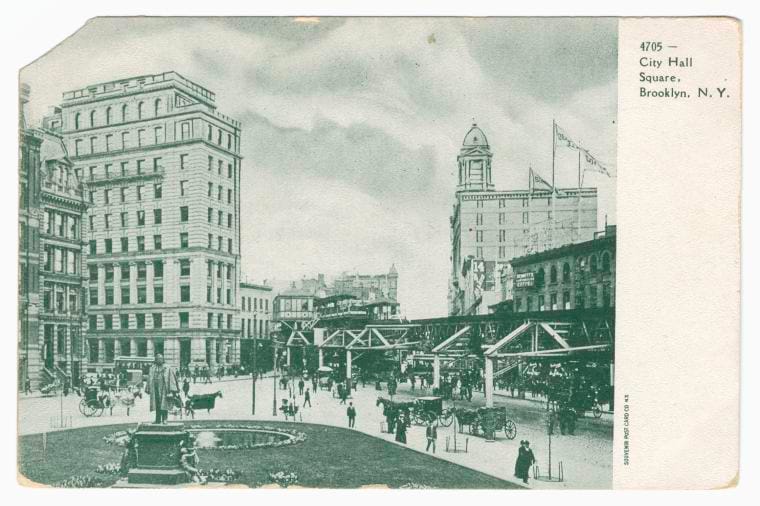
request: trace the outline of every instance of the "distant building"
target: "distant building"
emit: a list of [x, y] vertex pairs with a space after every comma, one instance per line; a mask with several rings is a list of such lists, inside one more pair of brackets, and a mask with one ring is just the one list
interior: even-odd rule
[[451, 267], [449, 293], [449, 314], [455, 315], [488, 313], [488, 306], [502, 301], [501, 277], [511, 259], [530, 253], [591, 239], [596, 228], [597, 212], [597, 192], [595, 188], [579, 188], [557, 189], [554, 193], [548, 184], [535, 184], [532, 175], [528, 190], [496, 191], [492, 179], [492, 153], [485, 135], [476, 124], [466, 134], [458, 159], [458, 183], [450, 223], [451, 245]]
[[355, 297], [359, 300], [367, 303], [383, 299], [387, 299], [391, 301], [397, 301], [398, 293], [398, 273], [394, 263], [390, 268], [388, 273], [375, 275], [361, 274], [350, 274], [344, 273], [335, 279], [332, 286], [328, 289], [328, 293], [332, 295], [351, 295]]
[[88, 281], [87, 314], [87, 369], [93, 371], [113, 370], [120, 358], [151, 357], [161, 352], [169, 365], [186, 367], [193, 364], [230, 366], [239, 363], [240, 177], [240, 123], [218, 112], [214, 93], [174, 72], [168, 72], [100, 83], [65, 92], [60, 106], [43, 124], [60, 131], [72, 163], [75, 178], [84, 181], [88, 211], [82, 239], [86, 245], [86, 274]]
[[[240, 365], [250, 371], [253, 363], [253, 346], [257, 344], [261, 347], [260, 340], [270, 340], [272, 329], [272, 320], [274, 305], [273, 290], [271, 286], [246, 282], [240, 282]], [[259, 356], [256, 363], [261, 367], [263, 356]], [[271, 363], [271, 360], [266, 362]]]
[[286, 334], [293, 330], [303, 330], [309, 328], [316, 315], [314, 303], [317, 296], [314, 291], [297, 288], [294, 283], [291, 288], [277, 295], [274, 300], [273, 318], [278, 331], [282, 334]]
[[511, 263], [514, 270], [513, 287], [513, 312], [553, 311], [560, 310], [606, 308], [615, 307], [616, 247], [616, 227], [608, 226], [604, 232], [596, 234], [595, 238], [589, 241], [568, 245], [513, 259]]

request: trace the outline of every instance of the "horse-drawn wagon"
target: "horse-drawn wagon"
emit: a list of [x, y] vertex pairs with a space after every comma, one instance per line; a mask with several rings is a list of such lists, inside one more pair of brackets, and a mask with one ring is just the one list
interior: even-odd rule
[[455, 410], [455, 414], [459, 427], [460, 432], [463, 432], [465, 425], [471, 435], [488, 437], [490, 432], [494, 435], [498, 432], [503, 431], [506, 437], [511, 440], [515, 438], [517, 434], [517, 428], [515, 423], [507, 417], [506, 407], [501, 407], [487, 408], [483, 407], [474, 410], [459, 408]]

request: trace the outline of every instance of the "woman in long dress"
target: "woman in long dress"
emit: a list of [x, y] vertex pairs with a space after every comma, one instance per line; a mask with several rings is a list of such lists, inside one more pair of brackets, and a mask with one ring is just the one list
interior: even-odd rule
[[515, 465], [515, 477], [522, 480], [526, 484], [528, 483], [529, 471], [535, 460], [534, 454], [530, 448], [528, 440], [522, 440], [521, 443]]
[[406, 434], [407, 426], [406, 413], [401, 413], [397, 421], [396, 426], [396, 434], [395, 441], [405, 444], [407, 443]]

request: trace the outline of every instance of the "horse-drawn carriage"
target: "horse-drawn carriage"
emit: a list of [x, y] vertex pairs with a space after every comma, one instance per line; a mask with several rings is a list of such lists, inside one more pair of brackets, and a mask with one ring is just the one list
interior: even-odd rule
[[391, 425], [392, 421], [403, 417], [407, 424], [425, 425], [430, 421], [437, 421], [441, 425], [447, 427], [453, 423], [454, 415], [454, 408], [443, 409], [443, 401], [441, 397], [430, 397], [422, 397], [412, 401], [404, 401], [402, 402], [392, 401], [379, 396], [376, 402], [377, 406], [383, 405], [383, 414]]
[[470, 434], [478, 436], [488, 436], [490, 432], [495, 436], [496, 432], [504, 431], [505, 436], [512, 441], [517, 436], [517, 428], [515, 423], [507, 417], [506, 407], [501, 407], [487, 408], [484, 407], [473, 410], [460, 408], [455, 410], [455, 414], [459, 427], [461, 433], [466, 425]]
[[206, 409], [208, 414], [215, 406], [216, 398], [223, 398], [221, 390], [213, 393], [196, 395], [192, 395], [187, 398], [183, 405], [181, 398], [177, 395], [168, 398], [170, 408], [168, 412], [174, 416], [189, 416], [194, 419], [195, 413], [198, 410]]
[[79, 410], [85, 417], [101, 416], [105, 409], [109, 409], [111, 415], [115, 406], [125, 406], [128, 415], [131, 408], [134, 407], [136, 398], [142, 398], [142, 392], [139, 390], [124, 390], [116, 392], [109, 388], [104, 389], [94, 385], [85, 386], [81, 394], [83, 397], [80, 401], [79, 406]]

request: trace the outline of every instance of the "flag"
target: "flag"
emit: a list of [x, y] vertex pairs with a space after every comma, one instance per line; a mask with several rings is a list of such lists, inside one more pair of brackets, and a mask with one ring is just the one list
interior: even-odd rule
[[545, 187], [545, 189], [551, 190], [553, 189], [552, 185], [545, 180], [531, 169], [530, 168], [531, 180], [532, 189], [536, 187], [536, 185], [541, 185]]
[[559, 126], [555, 124], [555, 134], [556, 142], [561, 145], [574, 149], [582, 149], [571, 139], [569, 137]]
[[584, 154], [587, 165], [584, 169], [585, 172], [587, 170], [601, 173], [609, 177], [611, 176], [607, 168], [598, 160], [586, 150], [581, 148]]

